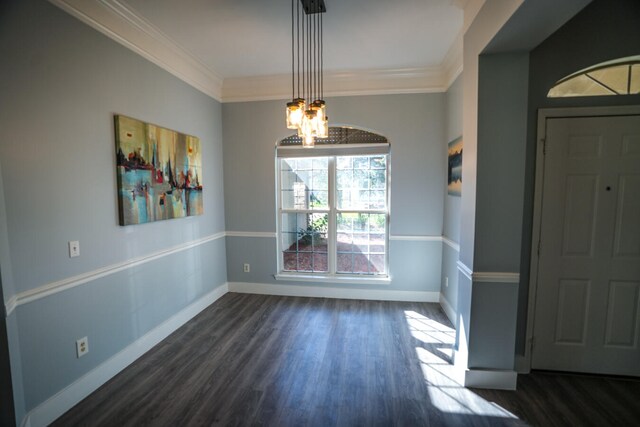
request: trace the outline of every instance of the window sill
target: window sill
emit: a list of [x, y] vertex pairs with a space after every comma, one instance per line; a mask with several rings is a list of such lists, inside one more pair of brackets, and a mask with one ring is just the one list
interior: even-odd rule
[[282, 273], [273, 275], [276, 280], [304, 282], [347, 284], [380, 285], [389, 285], [392, 279], [388, 276], [364, 277], [333, 275], [301, 274]]

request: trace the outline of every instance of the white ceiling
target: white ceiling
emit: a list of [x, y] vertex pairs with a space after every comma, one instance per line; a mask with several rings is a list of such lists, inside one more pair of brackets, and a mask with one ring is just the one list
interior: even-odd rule
[[[222, 78], [285, 74], [291, 71], [291, 0], [122, 0], [128, 7], [188, 51], [195, 57]], [[450, 0], [324, 0], [328, 11], [323, 15], [325, 71], [410, 68], [439, 66], [463, 25], [463, 11]]]
[[[290, 97], [291, 44], [291, 0], [48, 0], [56, 5], [204, 92], [222, 101], [258, 99], [284, 99]], [[464, 9], [485, 0], [325, 0], [327, 11], [323, 16], [325, 84], [327, 95], [428, 92], [445, 90], [461, 70]]]

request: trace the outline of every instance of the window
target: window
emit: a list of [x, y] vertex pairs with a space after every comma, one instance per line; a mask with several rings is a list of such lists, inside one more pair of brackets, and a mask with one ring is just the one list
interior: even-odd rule
[[588, 96], [625, 95], [640, 94], [640, 57], [629, 57], [596, 65], [568, 76], [562, 79], [555, 84], [548, 93], [548, 98]]
[[284, 274], [342, 277], [386, 277], [388, 273], [388, 223], [389, 219], [388, 198], [388, 146], [386, 142], [379, 145], [368, 143], [347, 147], [337, 147], [335, 143], [308, 149], [278, 149], [278, 189], [279, 271]]

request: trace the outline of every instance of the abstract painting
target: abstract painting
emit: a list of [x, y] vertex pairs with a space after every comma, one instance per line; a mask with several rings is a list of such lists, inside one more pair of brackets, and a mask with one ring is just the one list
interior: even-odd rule
[[462, 165], [463, 143], [462, 137], [459, 137], [448, 144], [448, 194], [451, 195], [461, 197], [462, 175]]
[[115, 115], [116, 158], [120, 225], [140, 224], [155, 221], [203, 214], [202, 157], [199, 138], [181, 133], [122, 115]]

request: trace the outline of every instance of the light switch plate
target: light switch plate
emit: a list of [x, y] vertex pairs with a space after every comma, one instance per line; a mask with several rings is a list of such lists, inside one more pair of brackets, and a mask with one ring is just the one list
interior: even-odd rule
[[71, 258], [80, 256], [80, 254], [79, 241], [70, 241], [68, 242], [69, 248], [69, 257]]

